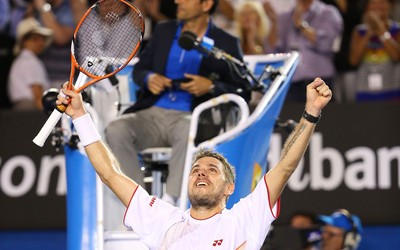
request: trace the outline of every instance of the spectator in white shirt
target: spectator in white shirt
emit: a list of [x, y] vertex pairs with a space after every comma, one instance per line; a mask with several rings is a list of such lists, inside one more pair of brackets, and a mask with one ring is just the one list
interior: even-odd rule
[[52, 42], [52, 31], [40, 25], [40, 24], [35, 18], [26, 18], [20, 22], [17, 28], [17, 40], [14, 48], [14, 52], [17, 56], [12, 65], [10, 72], [8, 84], [9, 97], [15, 110], [42, 110], [42, 104], [41, 99], [43, 91], [49, 87], [49, 82], [46, 70], [43, 64], [38, 57]]

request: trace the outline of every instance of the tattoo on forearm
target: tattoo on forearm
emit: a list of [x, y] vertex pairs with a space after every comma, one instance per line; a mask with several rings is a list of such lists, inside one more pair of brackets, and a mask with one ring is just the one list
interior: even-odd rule
[[282, 151], [281, 158], [282, 159], [284, 159], [289, 151], [297, 140], [299, 136], [300, 136], [307, 126], [308, 125], [302, 122], [297, 125], [295, 129], [291, 134], [286, 142]]

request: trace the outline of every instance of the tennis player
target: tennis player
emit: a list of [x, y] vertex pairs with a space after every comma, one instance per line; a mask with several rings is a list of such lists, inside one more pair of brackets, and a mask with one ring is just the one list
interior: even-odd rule
[[332, 96], [332, 92], [322, 79], [317, 78], [305, 88], [307, 99], [302, 117], [294, 130], [285, 143], [281, 158], [277, 165], [266, 173], [253, 192], [246, 197], [242, 199], [229, 210], [225, 208], [226, 202], [230, 195], [234, 192], [235, 184], [235, 170], [221, 154], [208, 150], [200, 150], [194, 157], [189, 179], [188, 189], [191, 206], [187, 211], [183, 211], [149, 194], [133, 180], [129, 178], [121, 172], [119, 164], [113, 154], [102, 141], [89, 115], [85, 111], [80, 94], [63, 89], [66, 98], [59, 96], [56, 104], [69, 104], [66, 112], [72, 119], [81, 141], [92, 164], [101, 179], [117, 196], [127, 208], [124, 218], [124, 224], [136, 232], [150, 249], [224, 249], [228, 250], [237, 249], [260, 249], [265, 239], [271, 224], [279, 214], [281, 194], [287, 182], [303, 156], [315, 127], [319, 120], [322, 109], [327, 105]]

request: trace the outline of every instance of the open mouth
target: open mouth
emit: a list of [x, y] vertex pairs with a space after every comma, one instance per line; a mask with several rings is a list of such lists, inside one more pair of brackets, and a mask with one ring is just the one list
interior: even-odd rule
[[208, 183], [203, 181], [200, 181], [196, 183], [196, 187], [204, 187], [208, 186]]

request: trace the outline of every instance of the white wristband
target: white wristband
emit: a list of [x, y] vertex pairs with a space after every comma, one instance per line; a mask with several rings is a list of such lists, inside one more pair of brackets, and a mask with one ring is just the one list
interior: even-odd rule
[[86, 146], [97, 141], [101, 140], [101, 137], [96, 128], [89, 114], [88, 113], [72, 121], [78, 134], [81, 142], [83, 146]]

